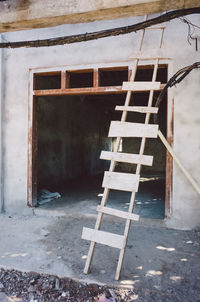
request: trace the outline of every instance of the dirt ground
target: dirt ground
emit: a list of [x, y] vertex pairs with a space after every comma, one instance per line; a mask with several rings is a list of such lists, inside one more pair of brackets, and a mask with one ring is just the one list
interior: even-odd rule
[[[114, 290], [114, 295], [107, 298], [108, 302], [115, 301], [174, 301], [196, 302], [200, 300], [200, 230], [183, 231], [137, 224], [132, 225], [120, 281], [114, 281], [114, 277], [119, 253], [118, 249], [97, 245], [90, 275], [84, 275], [83, 270], [89, 246], [89, 242], [81, 239], [82, 226], [94, 228], [95, 218], [85, 217], [43, 217], [29, 216], [24, 217], [0, 215], [0, 222], [0, 292], [0, 301], [7, 301], [6, 295], [11, 296], [17, 296], [22, 300], [7, 300], [11, 301], [90, 301], [98, 301], [98, 295], [106, 293], [108, 288]], [[123, 234], [124, 224], [105, 219], [103, 230]]]

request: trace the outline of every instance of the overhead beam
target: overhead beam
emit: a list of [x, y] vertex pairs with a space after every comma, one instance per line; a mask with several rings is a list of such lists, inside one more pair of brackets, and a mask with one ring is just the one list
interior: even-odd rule
[[101, 0], [73, 0], [75, 1], [68, 0], [62, 1], [64, 0], [29, 0], [25, 1], [17, 0], [7, 0], [3, 1], [0, 1], [0, 32], [5, 32], [18, 30], [22, 30], [55, 26], [63, 24], [90, 22], [96, 20], [101, 20], [112, 19], [149, 14], [161, 12], [174, 9], [182, 9], [200, 6], [200, 0], [122, 0], [109, 0], [105, 1]]

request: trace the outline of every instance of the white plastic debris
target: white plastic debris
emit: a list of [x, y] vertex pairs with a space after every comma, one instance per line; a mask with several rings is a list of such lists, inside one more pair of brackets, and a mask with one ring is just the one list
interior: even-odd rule
[[69, 292], [62, 292], [62, 293], [61, 297], [65, 297], [69, 298], [70, 295]]
[[116, 302], [116, 300], [112, 297], [108, 298], [107, 299], [105, 294], [104, 294], [102, 295], [101, 295], [97, 302]]
[[45, 237], [47, 237], [49, 235], [49, 231], [45, 230], [46, 229], [41, 229], [40, 234]]
[[57, 192], [50, 192], [49, 190], [45, 189], [44, 189], [41, 191], [41, 195], [39, 199], [39, 205], [43, 205], [52, 201], [52, 200], [60, 198], [62, 196]]

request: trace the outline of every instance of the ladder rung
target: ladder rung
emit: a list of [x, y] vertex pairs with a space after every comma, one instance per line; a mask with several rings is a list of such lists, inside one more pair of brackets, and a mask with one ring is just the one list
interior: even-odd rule
[[151, 113], [155, 114], [158, 113], [158, 107], [152, 107], [142, 106], [144, 107], [140, 106], [117, 106], [116, 105], [115, 110], [122, 111], [138, 112], [141, 113]]
[[100, 157], [100, 159], [109, 160], [113, 160], [118, 162], [122, 162], [134, 164], [139, 164], [148, 166], [152, 166], [153, 160], [153, 156], [147, 155], [132, 154], [126, 153], [114, 152], [106, 151], [102, 151]]
[[131, 213], [122, 211], [120, 210], [114, 209], [109, 207], [97, 206], [97, 211], [98, 211], [105, 214], [116, 216], [121, 218], [128, 219], [136, 221], [139, 221], [140, 216], [136, 214]]
[[127, 173], [113, 172], [106, 171], [104, 174], [104, 177], [102, 187], [117, 190], [119, 190], [131, 192], [136, 192], [138, 191], [139, 181], [139, 175]]
[[110, 127], [108, 136], [111, 137], [142, 137], [155, 138], [157, 137], [158, 129], [158, 125], [147, 124], [137, 123], [126, 122], [116, 121], [112, 121]]
[[[134, 53], [129, 57], [134, 60], [138, 59], [136, 60], [146, 61], [150, 61], [147, 63], [151, 62], [151, 65], [153, 60], [154, 62], [157, 58], [159, 60], [170, 59], [170, 58], [168, 55], [166, 59], [164, 56], [165, 55], [159, 54], [161, 55], [155, 54], [154, 53], [154, 52], [149, 53], [151, 54], [146, 53], [148, 54], [140, 53]], [[164, 84], [161, 84], [161, 88], [162, 90], [162, 85]], [[164, 86], [163, 87], [164, 89]]]
[[122, 90], [131, 91], [145, 91], [156, 90], [160, 90], [161, 88], [161, 83], [159, 82], [141, 82], [137, 81], [139, 82], [123, 82]]
[[110, 246], [111, 247], [122, 249], [123, 248], [124, 240], [124, 236], [112, 233], [110, 233], [98, 230], [83, 227], [82, 235], [82, 239], [89, 240], [93, 242], [94, 242]]
[[148, 50], [146, 50], [133, 52], [129, 58], [134, 59], [145, 60], [150, 61], [154, 61], [154, 62], [150, 63], [155, 65], [155, 60], [159, 59], [163, 60], [164, 59], [170, 59], [170, 56], [166, 56], [166, 55], [161, 48], [152, 48]]
[[158, 26], [155, 25], [145, 28], [145, 30], [157, 29], [161, 29], [159, 30], [164, 29], [166, 28], [166, 25], [162, 25]]

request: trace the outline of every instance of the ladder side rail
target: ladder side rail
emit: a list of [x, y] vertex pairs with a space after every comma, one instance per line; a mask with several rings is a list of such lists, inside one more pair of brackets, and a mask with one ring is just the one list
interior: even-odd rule
[[[152, 78], [152, 82], [156, 81], [158, 69], [159, 59], [157, 58], [154, 65], [154, 69]], [[154, 91], [152, 90], [151, 89], [149, 96], [148, 103], [148, 107], [151, 107], [153, 102], [153, 95]], [[140, 153], [140, 155], [144, 153], [144, 150], [146, 142], [146, 138], [144, 137], [142, 140], [139, 155]], [[161, 29], [161, 34], [159, 44], [159, 48], [163, 47], [162, 46], [164, 33], [164, 29], [165, 28]], [[146, 124], [148, 124], [150, 119], [150, 115], [152, 115], [148, 112], [147, 114], [146, 112], [145, 123]], [[136, 170], [136, 174], [140, 174], [141, 168], [141, 164], [138, 164]]]

